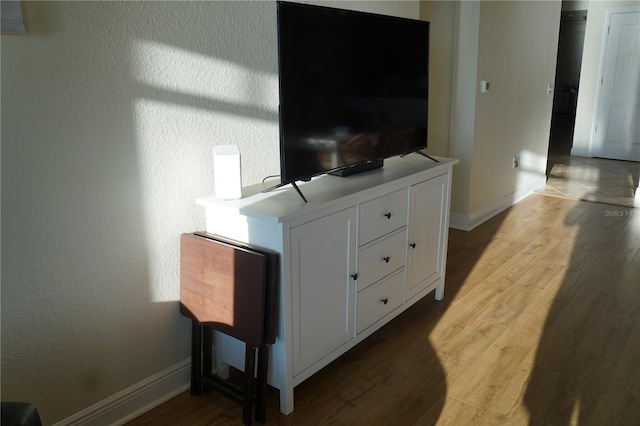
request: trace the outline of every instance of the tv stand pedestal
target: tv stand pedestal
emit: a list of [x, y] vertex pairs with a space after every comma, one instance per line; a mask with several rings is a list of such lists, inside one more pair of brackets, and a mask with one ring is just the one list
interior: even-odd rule
[[[419, 150], [414, 151], [412, 152], [418, 154], [435, 162], [439, 162], [439, 160], [438, 159], [427, 154]], [[401, 156], [403, 157], [410, 154], [405, 154]]]
[[384, 167], [384, 159], [378, 159], [355, 165], [344, 168], [328, 173], [333, 176], [346, 177], [354, 175], [360, 173]]
[[[292, 189], [283, 187], [263, 194], [264, 184], [243, 188], [244, 199], [224, 201], [211, 196], [199, 198], [196, 203], [205, 207], [207, 232], [238, 240], [278, 252], [280, 256], [280, 272], [277, 336], [275, 344], [270, 347], [268, 382], [280, 391], [280, 411], [286, 415], [294, 411], [294, 388], [425, 296], [434, 292], [437, 300], [444, 298], [451, 176], [456, 159], [440, 158], [438, 164], [416, 157], [387, 159], [383, 168], [344, 179], [325, 175], [299, 185], [310, 201], [305, 204]], [[229, 365], [244, 370], [244, 344], [220, 333], [216, 337], [216, 366], [219, 374], [224, 373]]]

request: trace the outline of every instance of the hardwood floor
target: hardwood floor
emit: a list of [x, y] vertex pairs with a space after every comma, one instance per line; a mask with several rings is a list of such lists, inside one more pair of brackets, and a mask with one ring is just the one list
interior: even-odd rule
[[588, 201], [602, 202], [625, 207], [640, 207], [640, 192], [637, 188], [640, 177], [640, 162], [621, 161], [597, 158], [578, 157], [566, 155], [549, 155], [548, 162], [547, 184], [535, 191], [547, 195], [580, 199]]
[[[267, 425], [301, 425], [484, 425], [495, 424], [518, 425], [640, 425], [640, 210], [534, 194], [470, 232], [451, 230], [445, 299], [438, 303], [428, 296], [353, 349], [295, 389], [295, 412], [288, 416], [279, 415], [277, 390], [269, 389]], [[186, 392], [128, 424], [133, 425], [240, 425], [241, 406], [216, 393], [193, 398]]]
[[547, 168], [547, 184], [535, 191], [539, 194], [606, 203], [626, 207], [635, 207], [640, 208], [640, 193], [638, 189], [640, 178], [640, 162], [611, 160], [609, 159], [571, 156], [575, 119], [574, 115], [558, 113], [554, 113], [551, 126]]

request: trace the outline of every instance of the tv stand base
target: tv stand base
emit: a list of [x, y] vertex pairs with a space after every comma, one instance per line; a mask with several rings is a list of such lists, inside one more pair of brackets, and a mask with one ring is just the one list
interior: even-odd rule
[[384, 167], [383, 166], [384, 162], [383, 158], [378, 160], [372, 160], [365, 163], [354, 165], [327, 173], [334, 176], [345, 177], [364, 172]]
[[429, 159], [430, 159], [435, 162], [440, 162], [437, 159], [421, 151], [415, 151], [416, 153], [425, 157]]
[[[440, 161], [433, 157], [419, 150], [415, 150], [417, 151], [413, 151], [413, 152], [418, 154], [435, 162], [440, 162]], [[408, 153], [401, 156], [402, 157], [403, 157], [410, 154], [411, 153]]]
[[305, 203], [308, 203], [307, 199], [305, 197], [295, 182], [291, 182], [291, 184], [298, 194], [302, 199]]
[[[309, 202], [307, 200], [295, 182], [289, 182], [293, 187], [305, 203]], [[286, 185], [289, 184], [289, 183], [283, 183], [279, 184], [261, 191], [263, 193], [267, 193]]]

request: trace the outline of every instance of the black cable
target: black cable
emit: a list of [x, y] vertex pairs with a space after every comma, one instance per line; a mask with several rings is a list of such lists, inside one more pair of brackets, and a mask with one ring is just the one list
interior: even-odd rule
[[268, 179], [273, 178], [280, 177], [280, 175], [270, 175], [266, 177], [262, 180], [262, 184], [263, 183]]

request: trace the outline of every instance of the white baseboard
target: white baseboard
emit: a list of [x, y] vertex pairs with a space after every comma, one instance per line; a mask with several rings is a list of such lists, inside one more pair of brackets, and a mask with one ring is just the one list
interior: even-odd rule
[[94, 426], [111, 425], [122, 425], [183, 392], [190, 388], [190, 369], [191, 360], [188, 358], [146, 379], [55, 424], [54, 426], [71, 426], [90, 425]]
[[449, 226], [451, 228], [467, 231], [471, 230], [469, 226], [469, 219], [468, 215], [457, 213], [450, 213]]
[[466, 215], [457, 213], [450, 213], [450, 227], [456, 229], [467, 231], [471, 230], [525, 198], [541, 187], [546, 184], [546, 176], [540, 176], [525, 187], [519, 189], [490, 203], [482, 208]]

